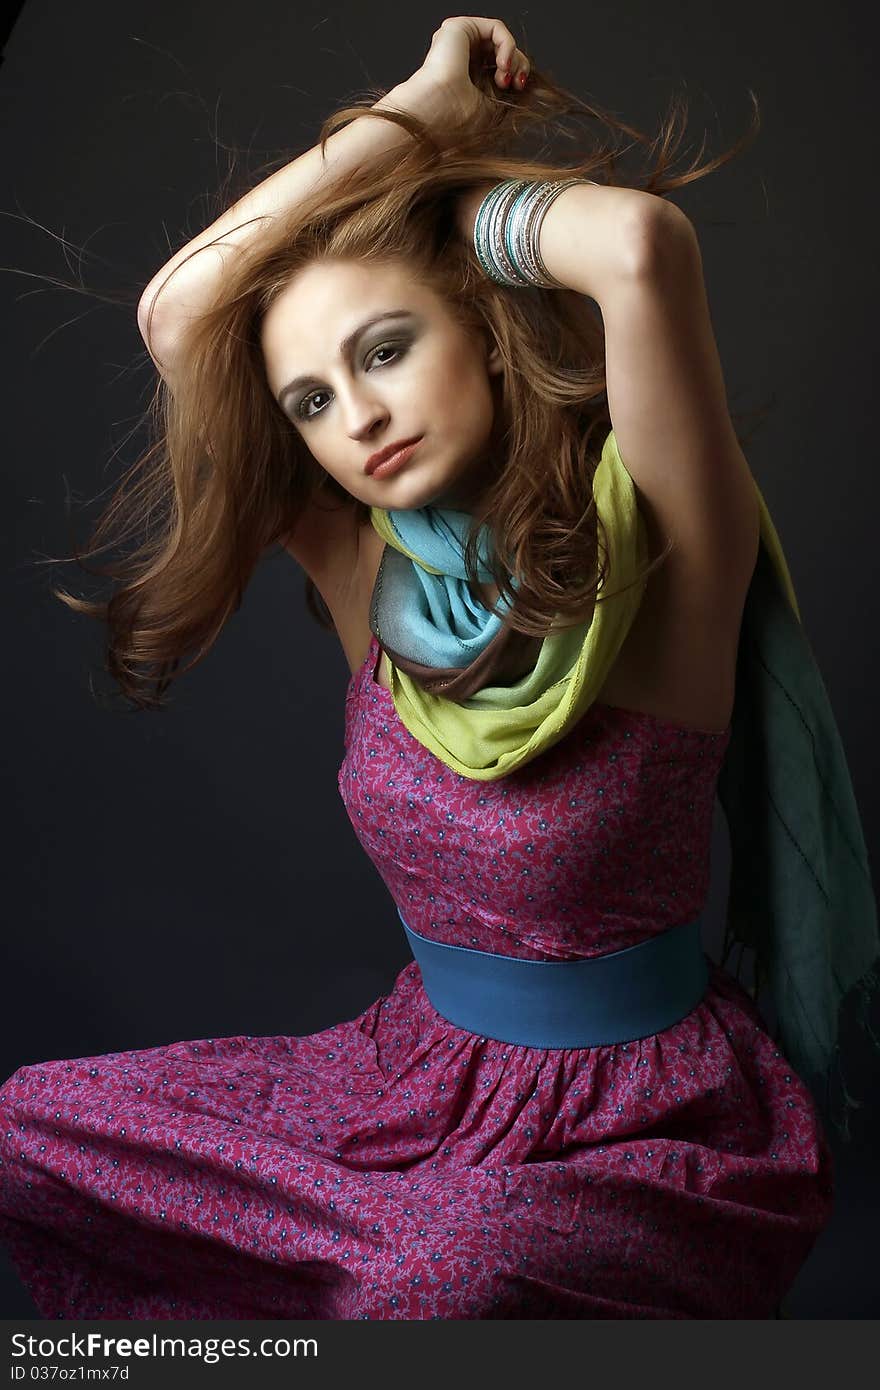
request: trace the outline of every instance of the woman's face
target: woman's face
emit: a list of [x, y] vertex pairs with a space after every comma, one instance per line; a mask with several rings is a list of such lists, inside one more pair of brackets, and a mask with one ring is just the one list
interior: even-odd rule
[[[266, 313], [260, 337], [270, 389], [320, 466], [357, 500], [386, 509], [415, 509], [431, 504], [466, 510], [485, 478], [496, 406], [491, 382], [503, 369], [498, 351], [485, 337], [467, 332], [451, 315], [444, 301], [400, 265], [370, 265], [357, 261], [312, 263], [294, 276]], [[365, 473], [368, 458], [386, 445], [422, 437], [408, 462], [386, 477]]]

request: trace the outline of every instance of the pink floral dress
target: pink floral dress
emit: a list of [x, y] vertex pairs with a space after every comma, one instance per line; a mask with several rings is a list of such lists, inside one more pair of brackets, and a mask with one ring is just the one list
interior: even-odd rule
[[[640, 1040], [588, 1048], [536, 1048], [479, 1037], [448, 1022], [431, 1007], [415, 961], [401, 970], [390, 991], [354, 1018], [309, 1036], [235, 1036], [23, 1066], [0, 1088], [0, 1234], [41, 1314], [53, 1318], [326, 1318], [330, 1319], [623, 1318], [770, 1318], [832, 1214], [832, 1159], [811, 1095], [770, 1036], [759, 1010], [734, 978], [710, 961], [710, 985], [700, 1005], [672, 1027]], [[379, 651], [375, 638], [345, 697], [345, 752], [337, 783], [355, 832], [412, 929], [433, 939], [534, 960], [564, 960], [620, 950], [699, 914], [708, 894], [713, 802], [730, 732], [703, 731], [597, 702], [559, 743], [515, 773], [488, 784], [455, 774], [408, 733], [375, 673]]]

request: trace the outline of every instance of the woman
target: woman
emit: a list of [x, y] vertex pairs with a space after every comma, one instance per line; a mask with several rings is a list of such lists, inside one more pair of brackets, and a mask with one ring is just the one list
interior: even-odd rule
[[739, 983], [701, 953], [697, 928], [708, 888], [713, 799], [731, 739], [742, 616], [768, 520], [729, 416], [693, 227], [662, 194], [614, 183], [608, 148], [564, 170], [512, 150], [533, 125], [578, 107], [534, 68], [502, 21], [460, 16], [443, 21], [418, 72], [369, 108], [347, 108], [326, 124], [321, 144], [268, 179], [162, 267], [142, 298], [140, 325], [161, 377], [163, 446], [136, 494], [145, 543], [107, 606], [64, 601], [108, 620], [110, 669], [137, 704], [157, 704], [186, 649], [207, 650], [266, 549], [281, 539], [324, 602], [351, 667], [339, 788], [355, 830], [391, 892], [415, 959], [362, 1015], [311, 1036], [218, 1038], [19, 1068], [2, 1089], [1, 1232], [42, 1315], [55, 1318], [745, 1318], [772, 1316], [832, 1213], [831, 1156], [815, 1101]]

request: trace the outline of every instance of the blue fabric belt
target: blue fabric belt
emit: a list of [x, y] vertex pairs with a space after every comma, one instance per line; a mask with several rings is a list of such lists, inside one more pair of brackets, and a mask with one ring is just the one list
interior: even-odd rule
[[672, 1026], [697, 1006], [707, 988], [709, 972], [700, 937], [700, 919], [675, 926], [629, 948], [595, 957], [568, 961], [532, 961], [431, 940], [412, 930], [397, 909], [419, 969], [425, 991], [435, 1010], [454, 1025], [484, 1037], [532, 1047], [591, 1047], [643, 1038]]

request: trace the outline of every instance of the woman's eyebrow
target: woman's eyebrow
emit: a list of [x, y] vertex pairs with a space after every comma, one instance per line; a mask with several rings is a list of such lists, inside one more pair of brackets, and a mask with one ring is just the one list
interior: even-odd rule
[[[366, 319], [341, 341], [339, 346], [340, 358], [350, 362], [351, 356], [359, 338], [372, 326], [386, 319], [415, 317], [412, 311], [401, 308], [383, 312]], [[302, 374], [290, 381], [280, 392], [278, 399], [280, 405], [284, 406], [287, 396], [294, 390], [318, 380], [319, 379], [308, 374]]]

